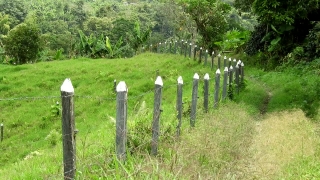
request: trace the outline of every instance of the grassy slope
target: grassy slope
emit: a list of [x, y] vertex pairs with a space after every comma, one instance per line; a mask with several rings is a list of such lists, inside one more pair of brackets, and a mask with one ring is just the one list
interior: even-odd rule
[[[75, 98], [76, 124], [79, 133], [77, 137], [77, 174], [79, 179], [96, 179], [100, 177], [142, 179], [152, 178], [171, 179], [175, 178], [184, 179], [229, 179], [266, 178], [271, 179], [276, 176], [288, 178], [317, 177], [318, 141], [314, 140], [316, 136], [315, 125], [308, 121], [304, 121], [303, 128], [294, 129], [295, 135], [291, 138], [286, 138], [292, 127], [289, 123], [276, 123], [275, 119], [284, 120], [283, 116], [278, 114], [272, 114], [265, 117], [258, 115], [269, 91], [274, 93], [270, 103], [271, 110], [275, 111], [280, 106], [272, 102], [280, 102], [277, 96], [282, 91], [277, 85], [283, 83], [288, 76], [293, 79], [293, 75], [287, 74], [279, 79], [277, 73], [267, 73], [251, 68], [247, 70], [247, 88], [236, 99], [237, 103], [228, 101], [220, 106], [218, 110], [210, 110], [210, 114], [203, 114], [202, 103], [202, 90], [199, 91], [199, 106], [197, 116], [197, 125], [195, 129], [190, 129], [188, 123], [188, 105], [191, 99], [192, 79], [194, 73], [199, 72], [201, 79], [207, 71], [213, 78], [213, 72], [194, 61], [179, 56], [152, 54], [147, 53], [131, 59], [101, 60], [82, 59], [41, 63], [18, 66], [0, 66], [0, 98], [6, 98], [32, 96], [57, 96], [38, 100], [25, 99], [10, 101], [0, 101], [0, 121], [5, 123], [5, 139], [1, 144], [0, 168], [1, 179], [61, 179], [62, 169], [62, 158], [61, 141], [59, 137], [61, 130], [60, 116], [52, 117], [51, 106], [60, 100], [60, 86], [65, 78], [70, 77], [78, 97]], [[114, 137], [115, 95], [112, 91], [114, 79], [126, 81], [129, 89], [129, 128], [131, 139], [142, 144], [132, 149], [133, 155], [128, 157], [128, 161], [124, 166], [117, 163], [114, 158]], [[151, 124], [153, 103], [153, 91], [155, 75], [158, 68], [164, 80], [163, 104], [161, 117], [162, 137], [159, 151], [160, 155], [156, 158], [151, 157], [147, 154], [151, 135], [149, 126], [145, 127], [145, 123]], [[181, 74], [184, 79], [184, 109], [185, 113], [181, 140], [174, 139], [176, 121], [175, 117], [176, 79]], [[255, 157], [260, 152], [266, 152], [265, 145], [274, 150], [266, 154], [264, 158], [275, 160], [274, 164], [285, 163], [271, 176], [262, 173], [263, 167], [258, 170], [248, 166], [264, 166], [264, 163]], [[307, 141], [305, 153], [289, 154], [291, 158], [282, 158], [283, 148], [292, 148], [292, 143], [299, 140], [300, 135], [313, 140]], [[274, 133], [284, 141], [272, 143], [268, 140]], [[303, 114], [299, 113], [298, 119], [304, 119]], [[204, 85], [200, 80], [199, 89]], [[275, 131], [278, 126], [285, 128]], [[209, 91], [213, 92], [212, 84]], [[271, 169], [266, 166], [265, 170]]]

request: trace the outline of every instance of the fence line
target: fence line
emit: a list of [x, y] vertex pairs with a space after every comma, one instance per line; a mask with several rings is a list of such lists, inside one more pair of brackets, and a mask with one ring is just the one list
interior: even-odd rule
[[[162, 92], [163, 88], [177, 87], [177, 96], [176, 109], [178, 113], [177, 118], [177, 136], [179, 136], [181, 131], [182, 107], [182, 87], [184, 85], [181, 75], [178, 79], [178, 83], [163, 87], [163, 81], [159, 82], [159, 73], [157, 70], [157, 79], [155, 83], [155, 88], [139, 95], [128, 97], [128, 93], [127, 88], [124, 82], [120, 82], [117, 86], [116, 80], [113, 81], [113, 92], [117, 93], [116, 97], [101, 97], [74, 95], [74, 91], [70, 91], [68, 88], [72, 87], [73, 88], [70, 80], [64, 80], [70, 83], [67, 87], [67, 90], [63, 88], [64, 84], [61, 87], [61, 96], [22, 97], [14, 98], [0, 98], [0, 101], [34, 100], [61, 98], [62, 102], [62, 126], [63, 136], [64, 179], [74, 179], [76, 166], [76, 135], [77, 131], [75, 127], [74, 114], [74, 98], [93, 99], [103, 99], [117, 102], [116, 125], [116, 154], [118, 159], [122, 162], [126, 160], [126, 153], [128, 150], [126, 146], [127, 142], [127, 103], [127, 99], [135, 99], [150, 94], [154, 91], [154, 109], [152, 126], [151, 151], [151, 155], [157, 155], [158, 153], [159, 136], [161, 136], [160, 125], [159, 127], [160, 121]], [[218, 53], [218, 66], [215, 76], [215, 84], [214, 93], [209, 95], [209, 74], [204, 75], [204, 79], [200, 79], [198, 74], [196, 72], [193, 78], [192, 89], [192, 97], [190, 119], [190, 126], [195, 128], [196, 116], [197, 112], [198, 88], [199, 81], [204, 81], [204, 108], [205, 112], [208, 112], [209, 97], [213, 97], [214, 101], [214, 108], [217, 108], [220, 101], [220, 81], [221, 55]], [[227, 94], [227, 85], [232, 92], [232, 85], [235, 85], [238, 94], [242, 85], [244, 82], [244, 64], [239, 59], [238, 64], [235, 59], [233, 61], [235, 69], [235, 81], [233, 81], [233, 68], [231, 58], [229, 58], [229, 65], [227, 65], [227, 58], [224, 56], [224, 71], [222, 93], [222, 100], [226, 100]], [[188, 42], [181, 41], [180, 54], [186, 57], [188, 53], [191, 59], [192, 44], [190, 42], [190, 46], [188, 49]], [[199, 63], [201, 63], [204, 51], [204, 65], [207, 65], [208, 50], [203, 51], [203, 47], [199, 47]], [[156, 51], [159, 53], [167, 52], [162, 50], [162, 46], [160, 42], [156, 47]], [[213, 51], [211, 54], [211, 71], [213, 68], [215, 54]], [[196, 61], [197, 45], [194, 45], [194, 59]], [[174, 52], [176, 53], [179, 44], [177, 41], [174, 46]], [[1, 142], [3, 137], [3, 124], [1, 124]], [[166, 50], [168, 44], [164, 42], [164, 49]], [[119, 87], [122, 84], [124, 83], [125, 87], [124, 89]], [[170, 54], [172, 51], [172, 45], [170, 41]], [[130, 149], [140, 148], [139, 147], [133, 147]], [[146, 145], [151, 142], [145, 142]], [[189, 48], [189, 53], [186, 52]]]

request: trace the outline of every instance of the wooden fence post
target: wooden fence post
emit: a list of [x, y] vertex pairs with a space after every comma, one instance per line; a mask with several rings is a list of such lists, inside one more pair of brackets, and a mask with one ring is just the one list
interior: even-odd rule
[[187, 55], [187, 51], [188, 47], [187, 49], [188, 45], [187, 41], [185, 42], [184, 51], [184, 55], [186, 59]]
[[161, 43], [158, 43], [157, 49], [157, 53], [160, 53], [160, 47]]
[[237, 94], [239, 94], [239, 88], [240, 90], [239, 83], [239, 64], [236, 64], [235, 75], [235, 81], [237, 90]]
[[189, 49], [189, 58], [191, 58], [192, 48], [192, 43], [190, 43], [189, 46], [190, 46]]
[[183, 53], [183, 48], [184, 40], [181, 40], [180, 51], [180, 55], [184, 54]]
[[177, 54], [177, 40], [175, 41], [174, 50], [174, 54]]
[[206, 50], [205, 53], [205, 61], [204, 65], [206, 66], [207, 64], [208, 54], [208, 50]]
[[221, 67], [221, 56], [222, 55], [218, 54], [218, 69], [222, 68]]
[[227, 58], [228, 57], [224, 56], [224, 64], [223, 68], [227, 67]]
[[177, 136], [180, 136], [182, 121], [182, 105], [183, 101], [182, 103], [183, 86], [183, 80], [181, 76], [179, 76], [177, 80], [178, 81], [177, 90], [177, 102], [176, 106], [177, 114], [178, 123], [177, 128]]
[[236, 67], [237, 62], [235, 58], [233, 61], [233, 67]]
[[228, 68], [230, 68], [232, 64], [232, 60], [233, 59], [229, 58], [229, 63]]
[[155, 82], [155, 86], [154, 105], [154, 109], [152, 127], [152, 135], [151, 150], [151, 154], [155, 156], [158, 154], [158, 145], [160, 130], [160, 123], [161, 105], [162, 93], [163, 83], [162, 78], [159, 76], [158, 76]]
[[244, 64], [245, 63], [241, 62], [240, 66], [241, 68], [240, 74], [241, 72], [240, 76], [241, 75], [240, 83], [242, 87], [244, 83]]
[[204, 48], [200, 47], [199, 56], [199, 63], [201, 63], [202, 59], [202, 49]]
[[121, 80], [117, 86], [117, 87], [116, 110], [117, 110], [116, 115], [116, 150], [117, 158], [121, 161], [125, 161], [126, 159], [126, 153], [127, 133], [127, 87], [125, 82]]
[[228, 74], [228, 67], [225, 67], [224, 72], [223, 87], [222, 95], [222, 99], [225, 100], [227, 96], [227, 88]]
[[190, 117], [190, 123], [191, 127], [194, 127], [195, 126], [196, 114], [196, 110], [198, 95], [198, 88], [199, 76], [196, 72], [193, 77], [193, 81], [192, 98], [191, 112]]
[[230, 86], [233, 82], [233, 66], [231, 65], [229, 69], [229, 84]]
[[211, 70], [213, 70], [214, 64], [214, 51], [212, 51], [211, 62]]
[[76, 165], [76, 161], [75, 130], [74, 108], [74, 89], [72, 85], [71, 80], [67, 78], [63, 83], [61, 87], [62, 109], [62, 131], [63, 147], [63, 151], [64, 173], [64, 179], [74, 179], [75, 175]]
[[207, 72], [204, 77], [204, 108], [206, 113], [208, 112], [208, 108], [209, 100], [208, 101], [209, 93], [209, 75]]
[[170, 41], [169, 48], [169, 53], [172, 53], [172, 41]]
[[196, 44], [194, 47], [194, 62], [196, 60], [196, 56], [197, 46]]
[[1, 136], [0, 134], [1, 138], [1, 143], [3, 140], [4, 132], [3, 134], [4, 130], [4, 126], [2, 122], [0, 126]]
[[116, 82], [116, 78], [114, 81], [113, 88], [114, 92], [118, 92], [116, 90], [117, 83]]
[[219, 100], [220, 84], [220, 69], [217, 69], [215, 79], [215, 86], [214, 101], [214, 107], [217, 108], [218, 106]]

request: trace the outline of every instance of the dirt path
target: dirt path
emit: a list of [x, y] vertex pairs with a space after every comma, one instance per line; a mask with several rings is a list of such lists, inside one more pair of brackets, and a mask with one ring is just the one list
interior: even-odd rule
[[301, 110], [296, 110], [273, 113], [268, 113], [268, 105], [273, 94], [266, 88], [267, 95], [260, 108], [261, 117], [255, 123], [255, 133], [250, 147], [249, 148], [247, 157], [241, 161], [239, 169], [241, 173], [238, 179], [278, 179], [283, 172], [283, 167], [295, 158], [303, 155], [306, 156], [314, 154], [314, 144], [316, 137], [312, 135], [314, 131], [315, 127], [305, 116]]

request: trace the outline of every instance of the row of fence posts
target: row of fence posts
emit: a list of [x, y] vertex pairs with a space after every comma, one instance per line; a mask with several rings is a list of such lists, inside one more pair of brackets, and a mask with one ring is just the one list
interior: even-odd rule
[[[62, 127], [64, 174], [64, 179], [74, 179], [76, 170], [76, 135], [78, 131], [75, 127], [74, 107], [74, 103], [73, 99], [74, 95], [74, 89], [70, 79], [66, 79], [63, 83], [61, 87], [62, 111]], [[124, 162], [126, 158], [127, 130], [127, 114], [128, 110], [127, 103], [127, 96], [128, 90], [125, 82], [121, 81], [117, 84], [116, 80], [114, 80], [114, 90], [117, 94], [116, 101], [116, 151], [117, 157], [120, 161]], [[244, 80], [244, 64], [239, 59], [238, 63], [234, 58], [233, 63], [229, 57], [229, 64], [227, 64], [227, 58], [224, 56], [224, 70], [222, 94], [222, 100], [227, 99], [227, 88], [232, 89], [234, 83], [235, 85], [237, 94], [239, 93], [240, 87]], [[160, 131], [161, 102], [162, 96], [163, 82], [158, 70], [156, 71], [157, 77], [155, 82], [154, 99], [154, 106], [152, 126], [151, 155], [157, 156], [158, 152], [158, 147]], [[190, 119], [190, 126], [195, 128], [198, 94], [199, 76], [196, 72], [193, 77], [192, 96]], [[182, 76], [178, 77], [176, 109], [178, 113], [177, 118], [178, 122], [176, 132], [177, 136], [180, 136], [182, 121], [182, 111], [183, 81]], [[220, 78], [221, 56], [219, 53], [218, 58], [218, 67], [215, 76], [214, 99], [213, 107], [218, 108], [220, 92]], [[204, 79], [204, 109], [207, 113], [209, 109], [209, 74], [205, 74]], [[3, 124], [1, 124], [1, 142], [3, 138]], [[212, 65], [214, 62], [214, 53], [212, 53]], [[191, 51], [188, 55], [191, 56]]]

